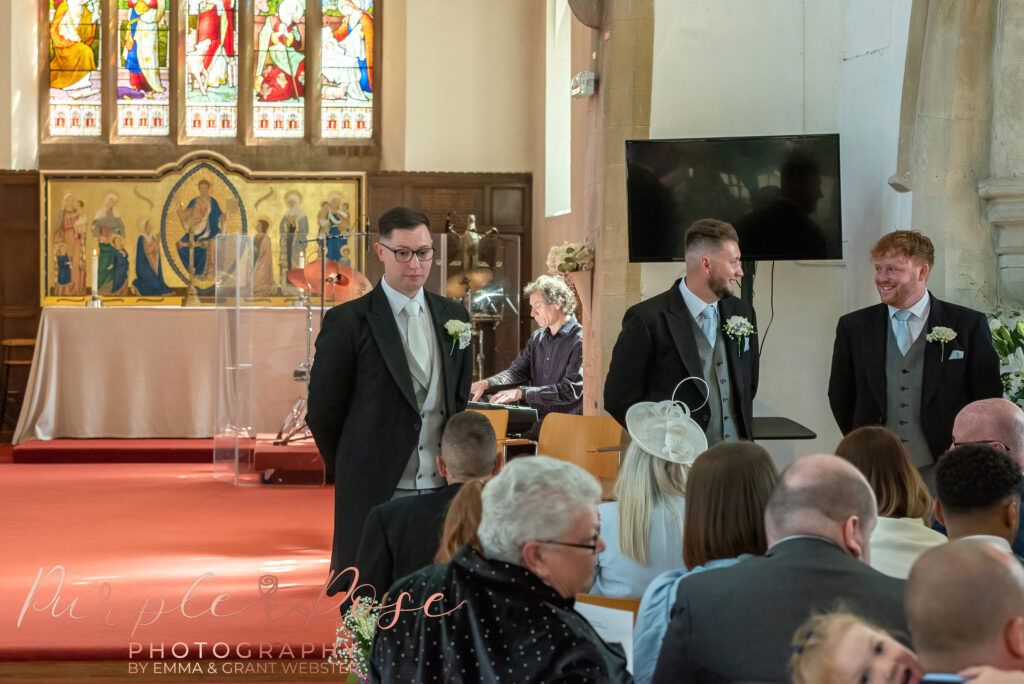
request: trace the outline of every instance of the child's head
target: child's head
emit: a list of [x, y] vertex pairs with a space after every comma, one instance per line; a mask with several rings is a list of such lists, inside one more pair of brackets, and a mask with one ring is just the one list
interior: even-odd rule
[[797, 629], [793, 637], [790, 666], [793, 684], [917, 684], [922, 674], [915, 655], [885, 632], [849, 613], [837, 612], [812, 617]]

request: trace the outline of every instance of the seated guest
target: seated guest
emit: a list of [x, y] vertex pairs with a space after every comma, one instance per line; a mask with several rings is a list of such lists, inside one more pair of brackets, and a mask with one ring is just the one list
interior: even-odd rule
[[698, 456], [688, 474], [686, 486], [687, 515], [684, 523], [683, 546], [683, 568], [667, 571], [654, 578], [644, 593], [634, 628], [634, 681], [650, 682], [681, 579], [691, 574], [733, 565], [754, 555], [764, 554], [767, 547], [764, 525], [764, 510], [778, 477], [776, 470], [766, 451], [752, 442], [721, 442]]
[[846, 684], [857, 682], [876, 684], [916, 684], [920, 679], [922, 671], [915, 654], [884, 631], [877, 628], [849, 613], [836, 612], [812, 617], [798, 628], [792, 638], [790, 665], [793, 684]]
[[439, 548], [433, 560], [438, 564], [450, 563], [456, 553], [462, 546], [469, 545], [478, 551], [481, 550], [477, 529], [482, 515], [482, 491], [485, 484], [490, 480], [490, 476], [471, 479], [464, 483], [450, 503], [444, 522]]
[[[1001, 398], [979, 400], [968, 404], [957, 414], [953, 427], [953, 447], [970, 442], [981, 442], [1003, 451], [1024, 471], [1024, 411], [1014, 403]], [[1017, 535], [1012, 544], [1014, 552], [1019, 556], [1024, 556], [1024, 507], [1021, 507]], [[1024, 477], [1020, 485], [1024, 495]]]
[[907, 581], [906, 602], [907, 618], [914, 646], [923, 669], [930, 673], [955, 673], [979, 666], [987, 666], [1008, 670], [1024, 670], [1024, 568], [1010, 555], [979, 539], [961, 539], [935, 548], [923, 554], [914, 566]]
[[697, 424], [688, 419], [681, 405], [669, 401], [636, 403], [626, 413], [626, 424], [632, 440], [625, 454], [614, 489], [616, 501], [600, 504], [601, 534], [608, 548], [598, 556], [598, 567], [592, 593], [611, 597], [640, 597], [653, 578], [662, 572], [679, 567], [683, 557], [683, 520], [687, 469], [697, 455], [707, 447], [707, 440]]
[[1004, 452], [983, 444], [964, 444], [949, 451], [941, 457], [936, 468], [936, 485], [937, 491], [936, 516], [945, 527], [950, 539], [977, 538], [986, 540], [1000, 548], [1012, 553], [1011, 543], [1017, 534], [1021, 501], [1019, 468]]
[[393, 627], [377, 630], [370, 663], [370, 682], [427, 682], [436, 681], [493, 682], [631, 682], [621, 649], [603, 642], [591, 625], [573, 609], [575, 595], [590, 589], [596, 556], [604, 546], [599, 534], [600, 487], [596, 479], [574, 464], [541, 456], [516, 458], [485, 486], [482, 496], [482, 517], [478, 531], [483, 552], [465, 545], [449, 564], [427, 567], [397, 582], [388, 593], [394, 596], [407, 592], [406, 606], [430, 604], [425, 610], [402, 611]]
[[850, 462], [864, 474], [875, 493], [878, 509], [878, 523], [871, 537], [871, 566], [887, 575], [905, 579], [916, 559], [926, 550], [947, 541], [944, 535], [930, 528], [933, 510], [933, 500], [918, 470], [913, 466], [908, 453], [899, 438], [885, 428], [878, 426], [866, 426], [851, 431], [837, 446], [835, 454]]
[[359, 584], [372, 586], [380, 598], [395, 580], [432, 563], [437, 550], [448, 505], [467, 479], [495, 473], [501, 465], [497, 452], [495, 433], [489, 420], [478, 412], [464, 411], [453, 416], [448, 421], [442, 434], [441, 449], [436, 465], [447, 486], [425, 494], [400, 498], [375, 506], [370, 512], [364, 525], [356, 562], [359, 573]]
[[849, 463], [832, 455], [811, 455], [797, 460], [783, 472], [765, 509], [765, 526], [769, 550], [765, 556], [753, 557], [735, 565], [686, 577], [679, 584], [676, 601], [652, 682], [703, 682], [734, 681], [789, 682], [787, 666], [791, 635], [810, 613], [829, 611], [840, 601], [894, 635], [906, 632], [903, 605], [904, 580], [888, 577], [869, 567], [869, 539], [876, 522], [875, 498], [864, 476]]
[[477, 401], [490, 389], [501, 389], [490, 397], [490, 404], [510, 404], [520, 402], [537, 409], [539, 422], [525, 437], [536, 439], [544, 416], [551, 412], [574, 414], [582, 414], [583, 381], [582, 370], [582, 328], [574, 316], [576, 301], [572, 291], [561, 277], [541, 276], [524, 287], [524, 294], [529, 297], [532, 317], [540, 327], [533, 333], [523, 349], [507, 370], [472, 384], [470, 390], [470, 400]]

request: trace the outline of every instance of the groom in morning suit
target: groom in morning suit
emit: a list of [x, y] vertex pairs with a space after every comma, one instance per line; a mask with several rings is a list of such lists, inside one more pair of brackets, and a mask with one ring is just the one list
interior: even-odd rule
[[[733, 284], [743, 276], [737, 233], [732, 225], [715, 219], [699, 219], [687, 229], [684, 236], [686, 275], [667, 291], [631, 307], [624, 316], [620, 334], [614, 348], [604, 391], [605, 409], [624, 427], [627, 408], [638, 402], [670, 399], [677, 384], [685, 378], [695, 376], [707, 381], [710, 397], [702, 384], [692, 381], [683, 384], [674, 396], [694, 411], [692, 416], [707, 434], [709, 446], [721, 441], [752, 439], [752, 401], [757, 389], [759, 362], [755, 316], [752, 308], [731, 294]], [[754, 331], [748, 335], [734, 335], [725, 330], [725, 322], [736, 315], [745, 319]]]
[[[982, 313], [937, 299], [927, 291], [927, 279], [934, 262], [934, 249], [930, 240], [918, 231], [895, 231], [882, 237], [871, 251], [875, 283], [882, 303], [844, 315], [838, 322], [828, 392], [831, 409], [839, 427], [844, 434], [864, 425], [883, 425], [899, 437], [934, 493], [934, 461], [951, 446], [953, 422], [959, 410], [974, 400], [1002, 396], [998, 357], [993, 347], [986, 318]], [[926, 339], [938, 327], [950, 328], [956, 335], [944, 343]]]
[[[362, 526], [371, 508], [394, 497], [430, 492], [447, 485], [435, 464], [445, 422], [467, 404], [472, 368], [470, 350], [453, 343], [444, 326], [451, 319], [468, 322], [466, 308], [422, 288], [432, 265], [433, 248], [426, 214], [398, 206], [384, 213], [379, 219], [379, 238], [373, 248], [384, 266], [384, 276], [369, 294], [331, 309], [324, 318], [316, 344], [316, 354], [310, 377], [307, 422], [326, 466], [328, 478], [335, 481], [335, 518], [331, 570], [337, 581], [339, 573], [355, 564]], [[332, 581], [327, 594], [344, 589], [351, 580], [344, 574], [342, 582]]]

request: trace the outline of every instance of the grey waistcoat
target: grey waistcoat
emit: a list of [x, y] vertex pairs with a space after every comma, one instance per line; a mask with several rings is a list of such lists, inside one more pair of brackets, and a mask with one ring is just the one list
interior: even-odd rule
[[731, 392], [727, 356], [724, 340], [725, 333], [721, 330], [717, 331], [715, 344], [713, 350], [703, 331], [691, 315], [690, 322], [696, 342], [702, 368], [702, 377], [708, 384], [709, 390], [708, 405], [710, 409], [710, 421], [705, 432], [710, 446], [721, 441], [736, 441], [738, 438], [731, 398]]
[[901, 356], [891, 323], [887, 323], [886, 366], [886, 427], [900, 438], [911, 455], [911, 459], [918, 468], [933, 464], [934, 460], [921, 426], [921, 405], [926, 335], [922, 332], [908, 350], [906, 356]]

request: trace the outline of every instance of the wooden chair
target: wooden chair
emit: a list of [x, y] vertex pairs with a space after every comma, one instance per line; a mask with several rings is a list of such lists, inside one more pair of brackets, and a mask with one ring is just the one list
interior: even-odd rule
[[509, 414], [507, 410], [503, 409], [467, 409], [481, 414], [485, 416], [491, 423], [495, 433], [496, 439], [500, 442], [506, 438], [509, 419]]
[[605, 500], [612, 500], [614, 484], [617, 477], [621, 451], [622, 429], [616, 420], [609, 416], [586, 416], [569, 414], [551, 413], [544, 417], [538, 440], [537, 454], [572, 462], [582, 467], [596, 477], [602, 485], [602, 495]]
[[494, 409], [468, 409], [482, 414], [490, 421], [495, 432], [498, 447], [502, 454], [504, 463], [508, 463], [508, 447], [534, 444], [531, 440], [518, 438], [510, 439], [507, 436], [507, 429], [509, 421], [509, 413], [508, 409], [496, 408]]
[[575, 600], [580, 603], [585, 603], [614, 609], [630, 611], [633, 616], [633, 621], [635, 626], [639, 607], [641, 602], [641, 598], [618, 598], [608, 597], [590, 594], [577, 594]]
[[30, 368], [32, 362], [30, 358], [14, 358], [18, 349], [27, 349], [31, 352], [34, 347], [35, 339], [31, 338], [10, 338], [0, 340], [0, 347], [2, 354], [1, 360], [3, 377], [0, 387], [0, 430], [3, 426], [9, 398], [21, 399], [23, 392], [10, 389], [10, 377], [13, 369], [19, 367]]

